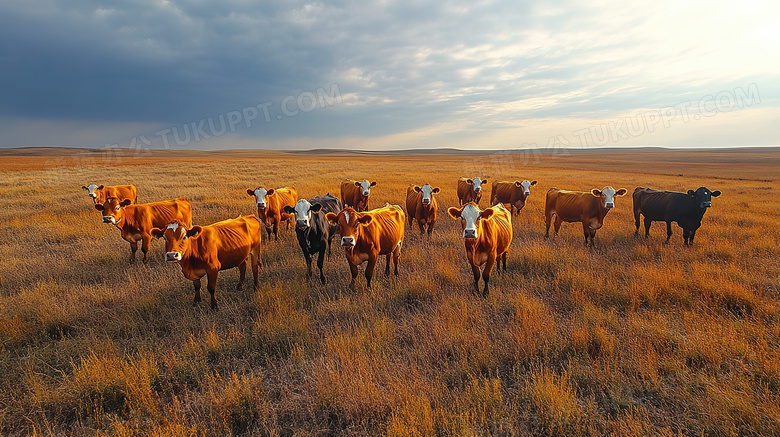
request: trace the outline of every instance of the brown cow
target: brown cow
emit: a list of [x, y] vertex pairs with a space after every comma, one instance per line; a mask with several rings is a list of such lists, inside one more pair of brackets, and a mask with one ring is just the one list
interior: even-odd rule
[[255, 189], [247, 189], [247, 194], [255, 197], [257, 208], [257, 215], [265, 226], [269, 239], [272, 232], [276, 241], [278, 238], [277, 232], [280, 222], [286, 222], [288, 230], [291, 223], [294, 219], [294, 215], [289, 214], [284, 211], [285, 206], [294, 207], [298, 199], [297, 189], [293, 186], [275, 189], [267, 189], [261, 186]]
[[129, 199], [121, 200], [114, 198], [109, 198], [102, 204], [95, 205], [96, 210], [102, 211], [103, 222], [115, 225], [121, 232], [122, 238], [129, 242], [131, 247], [130, 263], [134, 261], [138, 240], [142, 241], [143, 262], [147, 262], [147, 254], [152, 236], [151, 229], [163, 227], [175, 220], [179, 220], [191, 227], [192, 222], [191, 213], [191, 205], [187, 198], [181, 197], [174, 200], [131, 205]]
[[597, 230], [602, 227], [605, 216], [614, 206], [615, 196], [624, 196], [628, 190], [624, 189], [616, 190], [609, 185], [601, 190], [596, 189], [586, 192], [562, 190], [554, 187], [549, 189], [547, 193], [545, 207], [545, 220], [546, 228], [545, 237], [549, 237], [549, 230], [553, 215], [556, 215], [554, 227], [557, 236], [562, 222], [582, 222], [585, 244], [593, 245], [593, 239]]
[[201, 300], [201, 278], [207, 274], [207, 288], [211, 296], [211, 308], [217, 309], [216, 288], [219, 271], [238, 267], [240, 274], [237, 290], [242, 290], [246, 273], [247, 259], [251, 257], [250, 261], [253, 273], [255, 290], [258, 286], [258, 269], [262, 266], [261, 255], [261, 224], [256, 216], [250, 215], [222, 221], [206, 226], [195, 226], [189, 229], [185, 223], [174, 221], [164, 228], [154, 228], [151, 233], [156, 238], [164, 237], [166, 244], [166, 260], [170, 262], [178, 262], [185, 277], [193, 282], [195, 292], [193, 305], [197, 305]]
[[371, 188], [377, 185], [376, 181], [369, 182], [368, 180], [359, 181], [347, 179], [341, 183], [341, 197], [343, 206], [345, 207], [349, 206], [353, 208], [358, 212], [368, 211], [368, 202]]
[[421, 186], [410, 184], [407, 189], [406, 207], [410, 227], [415, 220], [419, 227], [421, 234], [425, 234], [427, 224], [427, 232], [430, 237], [437, 219], [438, 202], [433, 195], [440, 192], [439, 187], [433, 188], [428, 184]]
[[88, 191], [88, 196], [93, 200], [93, 204], [103, 204], [107, 198], [112, 197], [119, 199], [120, 201], [127, 199], [131, 200], [133, 205], [137, 203], [137, 188], [133, 185], [106, 186], [102, 185], [90, 184], [86, 186], [82, 186], [83, 189]]
[[488, 180], [477, 177], [470, 179], [462, 177], [458, 179], [457, 190], [457, 195], [459, 200], [459, 204], [462, 205], [473, 202], [478, 204], [481, 199], [482, 193], [482, 184], [487, 184]]
[[480, 266], [485, 265], [481, 275], [484, 282], [483, 296], [487, 296], [489, 292], [489, 281], [491, 272], [497, 259], [499, 271], [503, 260], [503, 270], [506, 271], [506, 264], [508, 251], [513, 235], [510, 212], [500, 204], [481, 211], [474, 202], [470, 202], [460, 208], [452, 207], [448, 209], [449, 215], [456, 219], [461, 219], [465, 244], [466, 255], [471, 266], [474, 278], [474, 285], [477, 292], [479, 292]]
[[387, 204], [386, 206], [365, 212], [356, 212], [352, 207], [346, 207], [336, 214], [330, 212], [326, 216], [327, 220], [333, 224], [338, 224], [341, 237], [341, 244], [345, 249], [345, 254], [350, 267], [352, 278], [350, 287], [354, 288], [356, 278], [358, 274], [358, 266], [364, 262], [368, 261], [365, 273], [368, 288], [371, 288], [371, 280], [379, 255], [386, 255], [386, 269], [385, 273], [389, 275], [391, 254], [394, 262], [394, 274], [398, 276], [398, 266], [404, 233], [405, 216], [401, 206]]
[[491, 206], [498, 203], [509, 204], [510, 213], [514, 213], [515, 208], [518, 215], [525, 205], [526, 200], [530, 193], [530, 187], [536, 185], [537, 181], [532, 181], [524, 180], [511, 182], [507, 181], [495, 181], [492, 183], [491, 196]]

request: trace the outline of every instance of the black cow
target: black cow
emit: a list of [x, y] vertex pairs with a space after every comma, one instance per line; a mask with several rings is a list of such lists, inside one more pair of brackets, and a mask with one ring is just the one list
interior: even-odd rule
[[338, 226], [330, 225], [325, 216], [329, 212], [337, 213], [342, 209], [340, 201], [329, 193], [323, 196], [314, 197], [310, 201], [299, 199], [294, 208], [289, 206], [284, 207], [285, 212], [295, 217], [297, 239], [307, 263], [307, 280], [311, 279], [312, 272], [311, 263], [313, 254], [319, 253], [317, 263], [320, 273], [320, 279], [323, 285], [326, 281], [323, 272], [324, 254], [327, 246], [329, 258], [331, 253], [331, 243], [334, 235], [338, 233]]
[[672, 233], [672, 222], [676, 222], [683, 230], [684, 245], [693, 244], [694, 237], [697, 229], [701, 226], [701, 221], [706, 210], [712, 206], [711, 198], [721, 196], [721, 191], [712, 191], [705, 187], [701, 187], [694, 191], [689, 189], [687, 193], [668, 191], [662, 191], [641, 187], [634, 189], [633, 198], [633, 207], [636, 230], [635, 234], [638, 234], [640, 226], [640, 214], [644, 215], [645, 237], [649, 237], [649, 232], [652, 221], [665, 221], [667, 225], [667, 235], [666, 244], [670, 240]]

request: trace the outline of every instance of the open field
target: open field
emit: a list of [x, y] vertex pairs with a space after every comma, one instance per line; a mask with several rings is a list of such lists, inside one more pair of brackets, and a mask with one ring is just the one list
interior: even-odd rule
[[[727, 151], [611, 151], [557, 155], [369, 154], [300, 154], [276, 152], [158, 152], [138, 157], [125, 153], [84, 152], [76, 157], [55, 150], [21, 157], [3, 150], [0, 160], [0, 435], [286, 435], [451, 435], [551, 435], [598, 436], [685, 435], [764, 436], [780, 434], [780, 149]], [[441, 187], [439, 222], [430, 241], [407, 227], [398, 280], [386, 277], [381, 259], [370, 291], [360, 274], [356, 291], [349, 290], [349, 268], [339, 247], [325, 263], [326, 285], [304, 283], [305, 264], [292, 229], [280, 231], [280, 241], [264, 241], [260, 289], [236, 291], [238, 271], [221, 272], [218, 287], [219, 311], [211, 311], [206, 302], [193, 309], [191, 286], [175, 264], [165, 264], [162, 241], [152, 242], [149, 264], [128, 264], [129, 247], [115, 228], [104, 225], [80, 185], [92, 183], [137, 185], [140, 203], [185, 196], [192, 201], [194, 223], [204, 224], [256, 211], [246, 188], [296, 185], [302, 198], [337, 191], [343, 177], [377, 180], [370, 205], [403, 204], [409, 182]], [[493, 273], [489, 297], [475, 296], [458, 223], [446, 215], [446, 207], [456, 205], [455, 182], [459, 176], [539, 180], [520, 216], [513, 216], [514, 236], [506, 274]], [[665, 224], [654, 223], [650, 239], [635, 238], [630, 194], [637, 185], [680, 191], [703, 186], [723, 192], [706, 214], [693, 247], [682, 247], [682, 230], [675, 226], [671, 244], [664, 246]], [[557, 239], [544, 240], [544, 193], [551, 187], [587, 190], [607, 185], [630, 190], [607, 216], [593, 248], [584, 247], [580, 224], [564, 224]]]

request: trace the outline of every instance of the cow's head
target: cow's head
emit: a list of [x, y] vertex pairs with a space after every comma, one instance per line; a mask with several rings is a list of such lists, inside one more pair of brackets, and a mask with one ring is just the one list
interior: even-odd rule
[[524, 197], [525, 196], [529, 196], [530, 194], [530, 187], [536, 185], [537, 181], [533, 181], [523, 180], [522, 182], [516, 181], [515, 182], [515, 186], [522, 189]]
[[294, 215], [297, 228], [303, 230], [307, 229], [311, 226], [312, 214], [317, 214], [322, 210], [322, 205], [317, 203], [312, 205], [310, 202], [305, 199], [299, 199], [294, 208], [287, 205], [284, 208], [284, 212], [288, 214]]
[[92, 199], [94, 203], [97, 203], [105, 199], [99, 199], [99, 196], [105, 185], [90, 184], [85, 186], [81, 187], [88, 192], [88, 196]]
[[154, 238], [164, 238], [166, 246], [166, 261], [173, 262], [181, 261], [183, 255], [187, 250], [190, 243], [189, 238], [198, 235], [202, 229], [200, 226], [195, 226], [191, 229], [187, 229], [185, 224], [179, 221], [173, 221], [165, 229], [156, 228], [152, 229], [151, 234]]
[[708, 208], [712, 206], [711, 198], [720, 196], [722, 192], [715, 190], [717, 191], [711, 191], [705, 187], [699, 187], [696, 191], [688, 190], [687, 194], [695, 199], [696, 204], [702, 209]]
[[119, 226], [120, 223], [124, 217], [124, 207], [132, 203], [132, 199], [125, 199], [120, 202], [116, 197], [109, 197], [101, 204], [95, 204], [95, 208], [102, 213], [102, 222]]
[[268, 197], [273, 195], [275, 191], [274, 189], [267, 190], [263, 187], [259, 187], [253, 190], [251, 189], [246, 189], [248, 196], [254, 196], [258, 210], [264, 210], [267, 206], [267, 201]]
[[414, 191], [422, 194], [422, 201], [423, 205], [430, 205], [433, 193], [439, 193], [440, 189], [437, 187], [433, 188], [428, 184], [426, 184], [421, 187], [414, 185]]
[[482, 184], [486, 184], [489, 182], [485, 179], [482, 179], [478, 177], [475, 177], [475, 178], [467, 180], [467, 183], [473, 186], [473, 190], [478, 193], [481, 192], [481, 186]]
[[596, 197], [602, 197], [604, 201], [603, 207], [607, 209], [610, 209], [614, 207], [614, 200], [616, 196], [624, 196], [628, 190], [622, 188], [616, 191], [613, 187], [607, 186], [600, 190], [596, 189], [591, 190], [592, 195]]
[[359, 187], [362, 195], [366, 197], [370, 195], [370, 191], [371, 187], [373, 187], [377, 185], [376, 181], [369, 182], [368, 180], [363, 180], [362, 182], [356, 181], [355, 182], [355, 186]]
[[479, 237], [479, 230], [481, 227], [480, 219], [489, 219], [493, 214], [494, 210], [489, 208], [485, 210], [480, 211], [479, 207], [473, 202], [470, 202], [460, 208], [452, 207], [448, 208], [448, 214], [455, 219], [461, 219], [463, 231], [462, 236], [467, 239], [475, 239]]
[[354, 248], [360, 235], [360, 227], [368, 224], [373, 220], [371, 215], [359, 213], [350, 207], [348, 207], [335, 214], [330, 212], [325, 216], [330, 223], [339, 227], [339, 235], [341, 235], [341, 245], [346, 248]]

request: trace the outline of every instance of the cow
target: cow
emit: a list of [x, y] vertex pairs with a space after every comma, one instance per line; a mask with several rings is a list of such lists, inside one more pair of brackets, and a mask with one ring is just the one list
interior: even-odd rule
[[432, 188], [428, 183], [421, 186], [410, 184], [407, 189], [406, 209], [410, 227], [416, 221], [419, 227], [421, 235], [425, 234], [427, 225], [427, 235], [431, 235], [437, 219], [438, 202], [433, 195], [441, 191], [438, 187]]
[[692, 245], [696, 231], [701, 225], [702, 218], [707, 209], [712, 206], [712, 198], [721, 196], [721, 191], [712, 191], [705, 187], [700, 187], [696, 191], [688, 189], [687, 193], [670, 191], [662, 191], [641, 187], [637, 187], [633, 193], [633, 209], [636, 229], [635, 235], [639, 233], [640, 223], [640, 215], [644, 215], [645, 237], [649, 237], [649, 232], [652, 221], [666, 221], [667, 233], [666, 243], [668, 244], [672, 235], [672, 222], [676, 222], [683, 230], [684, 245]]
[[376, 181], [369, 182], [368, 180], [359, 181], [347, 179], [342, 182], [340, 187], [342, 203], [344, 207], [348, 206], [353, 208], [358, 212], [363, 212], [368, 210], [368, 202], [371, 188], [377, 185]]
[[[501, 261], [505, 272], [508, 252], [513, 236], [511, 221], [511, 214], [501, 203], [481, 211], [475, 202], [470, 202], [460, 208], [452, 207], [448, 208], [448, 214], [455, 219], [461, 219], [466, 255], [473, 272], [475, 290], [479, 294], [479, 280], [481, 275], [484, 282], [483, 296], [487, 296], [489, 292], [489, 283], [490, 275], [497, 260], [499, 270], [501, 270]], [[484, 264], [484, 268], [480, 274], [480, 268]]]
[[463, 205], [472, 202], [478, 204], [481, 199], [482, 193], [482, 185], [488, 183], [488, 180], [477, 177], [470, 179], [462, 177], [458, 179], [457, 188], [457, 194], [459, 201], [459, 205]]
[[295, 216], [296, 234], [297, 238], [307, 264], [306, 280], [310, 282], [312, 274], [312, 255], [318, 253], [317, 264], [320, 274], [320, 280], [323, 285], [326, 281], [323, 271], [324, 256], [326, 247], [330, 259], [332, 239], [338, 231], [338, 226], [330, 224], [326, 217], [326, 213], [338, 213], [342, 208], [341, 202], [334, 195], [328, 194], [315, 197], [310, 200], [299, 199], [294, 208], [289, 206], [284, 207], [285, 212]]
[[102, 204], [96, 204], [95, 208], [102, 212], [103, 223], [113, 224], [120, 230], [122, 238], [129, 242], [131, 247], [130, 263], [134, 262], [138, 241], [142, 241], [143, 263], [147, 262], [147, 254], [152, 237], [151, 233], [152, 229], [163, 227], [175, 220], [179, 220], [188, 226], [192, 226], [191, 205], [187, 198], [183, 197], [172, 200], [141, 204], [132, 204], [130, 199], [121, 200], [111, 197]]
[[294, 206], [298, 199], [297, 189], [293, 186], [274, 189], [268, 189], [261, 186], [254, 189], [247, 189], [246, 191], [249, 196], [255, 197], [257, 208], [257, 215], [266, 228], [268, 239], [273, 232], [274, 240], [278, 240], [278, 227], [281, 222], [285, 222], [288, 229], [293, 216], [284, 211], [285, 206]]
[[248, 258], [250, 260], [254, 281], [254, 288], [258, 288], [259, 267], [262, 267], [261, 252], [261, 223], [256, 216], [250, 215], [222, 221], [206, 226], [194, 226], [175, 220], [163, 228], [153, 228], [151, 234], [156, 238], [164, 238], [166, 247], [166, 261], [171, 262], [178, 262], [185, 277], [193, 282], [195, 292], [193, 306], [197, 305], [201, 300], [201, 278], [207, 275], [207, 288], [211, 297], [210, 305], [212, 309], [218, 309], [216, 290], [219, 271], [238, 267], [240, 274], [237, 290], [242, 290], [245, 279]]
[[87, 185], [81, 187], [88, 192], [88, 196], [93, 200], [93, 204], [103, 204], [107, 198], [112, 197], [118, 198], [121, 201], [127, 199], [131, 200], [133, 205], [137, 203], [137, 188], [133, 185], [128, 185], [108, 186], [93, 184]]
[[358, 212], [350, 207], [346, 207], [337, 213], [329, 213], [325, 216], [331, 224], [338, 225], [342, 246], [345, 250], [345, 254], [350, 267], [352, 278], [349, 288], [354, 288], [359, 265], [368, 260], [365, 274], [368, 288], [371, 288], [371, 280], [379, 255], [386, 255], [386, 267], [385, 274], [389, 275], [391, 254], [394, 262], [394, 274], [398, 277], [398, 266], [404, 233], [405, 216], [401, 207], [397, 205], [386, 204], [386, 206], [365, 212]]
[[516, 208], [518, 216], [525, 205], [527, 197], [530, 195], [530, 187], [536, 185], [537, 181], [532, 181], [525, 180], [512, 182], [506, 181], [493, 181], [491, 189], [491, 206], [498, 203], [509, 204], [510, 213], [514, 214]]
[[586, 245], [594, 245], [593, 241], [596, 231], [602, 227], [606, 215], [614, 206], [615, 197], [625, 195], [627, 190], [622, 188], [617, 191], [609, 185], [600, 190], [594, 189], [588, 192], [561, 190], [555, 187], [548, 189], [545, 205], [545, 223], [546, 227], [545, 238], [549, 238], [549, 230], [553, 215], [555, 216], [554, 230], [557, 236], [562, 222], [581, 222]]

